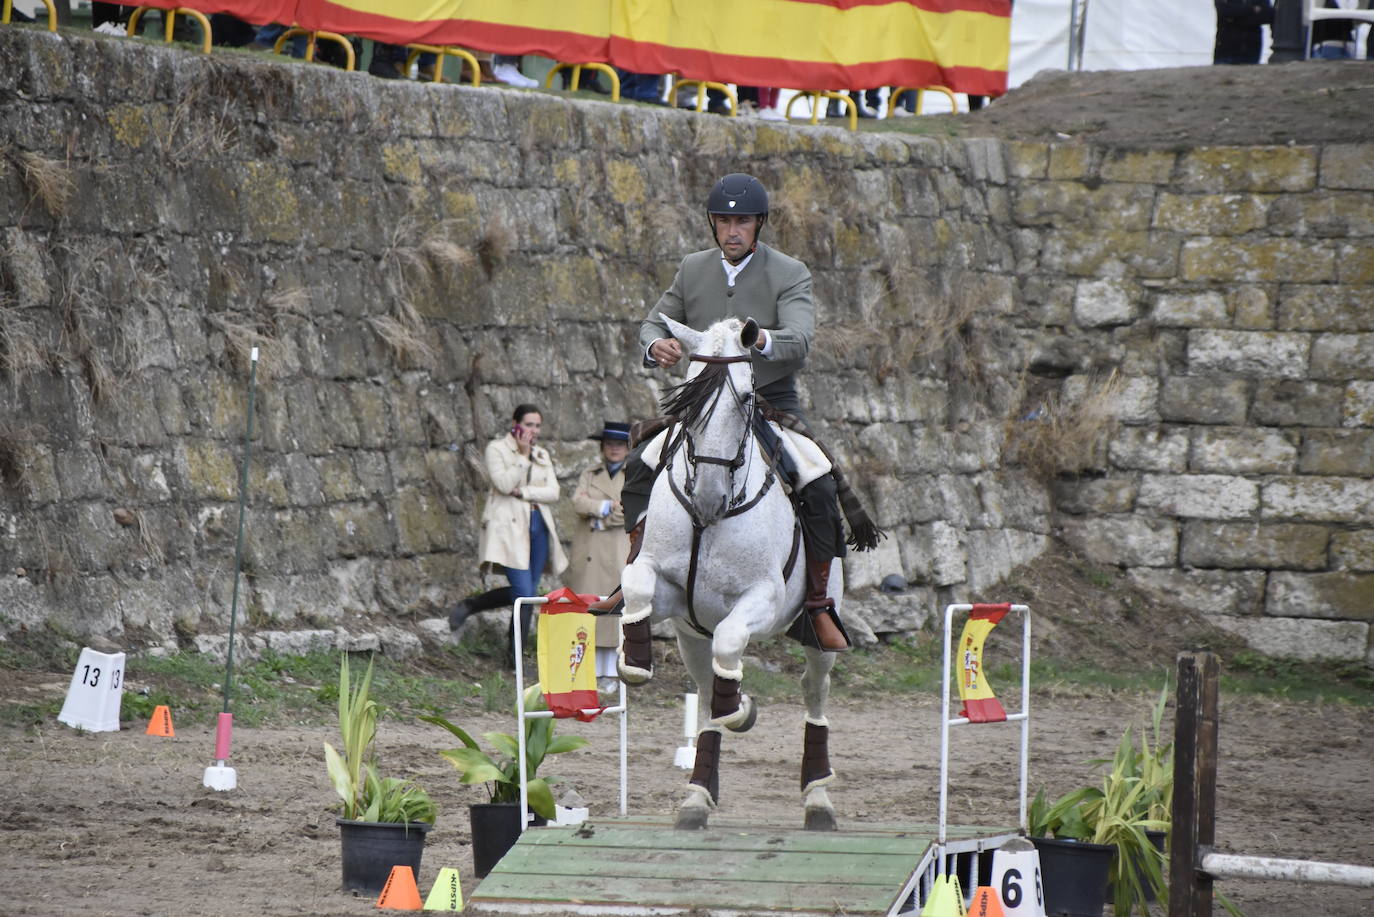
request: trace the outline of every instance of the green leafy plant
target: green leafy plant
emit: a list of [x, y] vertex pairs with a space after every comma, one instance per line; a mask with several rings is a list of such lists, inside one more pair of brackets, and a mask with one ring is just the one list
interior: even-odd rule
[[[440, 716], [422, 716], [420, 720], [445, 728], [462, 742], [462, 747], [439, 752], [459, 773], [463, 784], [486, 783], [491, 802], [518, 802], [520, 794], [519, 751], [518, 738], [504, 733], [488, 732], [482, 736], [494, 751], [494, 755], [483, 751], [467, 731]], [[587, 744], [587, 739], [579, 736], [554, 736], [555, 719], [551, 718], [534, 718], [524, 720], [527, 797], [530, 808], [545, 819], [555, 817], [554, 801], [550, 786], [557, 778], [538, 777], [537, 772], [546, 757], [575, 750]], [[526, 711], [546, 710], [541, 687], [536, 682], [524, 691], [524, 704]]]
[[1049, 803], [1042, 788], [1033, 801], [1028, 812], [1029, 830], [1035, 835], [1113, 846], [1116, 852], [1110, 871], [1116, 917], [1127, 917], [1137, 910], [1148, 917], [1147, 888], [1161, 900], [1167, 897], [1164, 874], [1165, 854], [1155, 846], [1147, 832], [1168, 832], [1173, 791], [1172, 744], [1162, 742], [1161, 725], [1167, 694], [1167, 683], [1152, 710], [1150, 735], [1142, 731], [1139, 747], [1134, 744], [1130, 727], [1125, 728], [1112, 759], [1098, 759], [1088, 763], [1095, 766], [1111, 765], [1099, 784], [1080, 787]]
[[338, 719], [343, 748], [342, 754], [328, 742], [324, 743], [326, 765], [331, 782], [343, 805], [342, 815], [345, 819], [372, 822], [404, 823], [417, 822], [433, 823], [437, 813], [436, 806], [425, 791], [413, 782], [397, 778], [382, 778], [378, 774], [371, 756], [381, 708], [371, 697], [373, 663], [371, 659], [364, 677], [354, 685], [350, 680], [349, 660], [346, 653], [341, 657], [338, 691]]

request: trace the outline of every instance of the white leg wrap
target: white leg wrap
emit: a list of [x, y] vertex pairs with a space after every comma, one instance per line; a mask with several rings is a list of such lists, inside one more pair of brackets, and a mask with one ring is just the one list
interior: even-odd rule
[[[811, 793], [831, 784], [835, 781], [836, 777], [832, 767], [832, 772], [826, 776], [809, 782], [801, 791], [802, 794], [808, 805], [812, 805], [809, 796]], [[822, 790], [820, 798], [824, 799], [824, 805], [829, 805], [828, 800]]]
[[717, 805], [711, 798], [710, 794], [705, 788], [698, 785], [689, 783], [687, 786], [688, 796], [679, 808], [699, 807], [713, 810]]
[[644, 620], [650, 616], [652, 612], [652, 605], [646, 605], [642, 608], [631, 612], [628, 608], [622, 611], [621, 618], [621, 624], [632, 624]]
[[828, 718], [823, 716], [819, 717], [813, 717], [808, 715], [804, 718], [806, 723], [820, 727], [829, 727]]
[[743, 675], [743, 670], [742, 665], [735, 669], [726, 669], [722, 667], [713, 659], [712, 666], [714, 674], [722, 678], [738, 681], [742, 681]]

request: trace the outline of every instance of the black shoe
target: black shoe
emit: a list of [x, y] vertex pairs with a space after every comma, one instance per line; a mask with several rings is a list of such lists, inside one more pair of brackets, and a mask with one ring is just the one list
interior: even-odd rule
[[471, 604], [469, 600], [463, 600], [454, 607], [449, 614], [448, 622], [450, 631], [455, 632], [462, 626], [465, 621], [472, 613]]

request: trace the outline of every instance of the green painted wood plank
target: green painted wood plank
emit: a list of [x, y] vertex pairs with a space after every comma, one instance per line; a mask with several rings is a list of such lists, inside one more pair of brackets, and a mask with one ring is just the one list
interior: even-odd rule
[[529, 902], [604, 905], [609, 904], [690, 908], [719, 907], [754, 913], [779, 912], [866, 914], [887, 912], [900, 889], [860, 886], [719, 881], [713, 875], [690, 879], [665, 879], [639, 878], [629, 881], [590, 876], [552, 882], [543, 877], [495, 872], [488, 875], [470, 898], [473, 903]]
[[893, 889], [908, 878], [917, 865], [918, 854], [876, 855], [870, 853], [750, 852], [710, 858], [683, 856], [680, 851], [669, 850], [563, 846], [553, 853], [548, 847], [516, 846], [500, 861], [498, 872], [553, 876], [594, 875], [625, 878], [694, 879], [709, 875], [712, 880], [859, 885], [874, 885]]
[[934, 840], [934, 834], [854, 834], [842, 832], [766, 831], [734, 831], [730, 830], [678, 831], [668, 828], [651, 828], [611, 826], [598, 823], [569, 828], [539, 828], [525, 832], [518, 844], [532, 846], [556, 846], [647, 847], [685, 851], [829, 851], [878, 854], [923, 852]]

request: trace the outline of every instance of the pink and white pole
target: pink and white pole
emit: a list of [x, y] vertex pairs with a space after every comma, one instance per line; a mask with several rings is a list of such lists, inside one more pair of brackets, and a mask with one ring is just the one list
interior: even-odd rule
[[225, 765], [229, 755], [232, 727], [232, 714], [230, 710], [232, 691], [235, 629], [244, 536], [244, 529], [254, 411], [256, 371], [259, 354], [258, 347], [252, 347], [250, 355], [250, 375], [248, 392], [246, 436], [241, 474], [238, 507], [238, 526], [234, 564], [234, 575], [226, 660], [226, 676], [224, 682], [224, 708], [217, 719], [216, 736], [215, 765], [206, 768], [203, 779], [203, 786], [219, 791], [235, 789], [237, 784], [235, 770]]
[[218, 716], [216, 725], [215, 764], [204, 769], [203, 786], [218, 791], [234, 790], [237, 785], [235, 769], [226, 765], [230, 752], [232, 725], [232, 712], [221, 712]]

